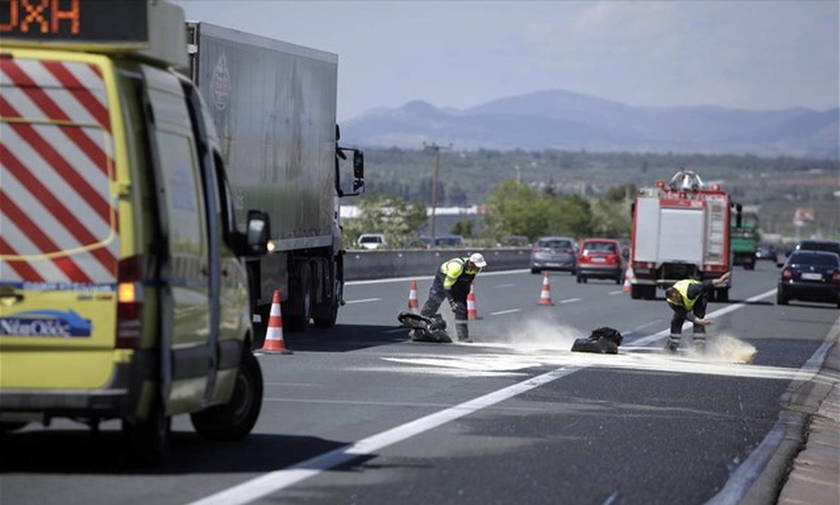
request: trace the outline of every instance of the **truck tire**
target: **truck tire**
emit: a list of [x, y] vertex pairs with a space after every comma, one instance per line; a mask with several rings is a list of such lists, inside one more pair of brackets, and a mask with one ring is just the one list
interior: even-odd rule
[[[778, 289], [777, 292], [777, 305], [787, 305], [788, 303], [788, 297], [787, 297], [782, 289]], [[840, 306], [840, 304], [837, 305]]]
[[337, 318], [339, 306], [340, 286], [340, 279], [338, 273], [338, 262], [334, 263], [335, 271], [335, 275], [332, 276], [335, 280], [332, 287], [332, 291], [324, 302], [315, 306], [313, 310], [313, 321], [315, 326], [319, 328], [331, 328], [335, 326]]
[[312, 315], [312, 292], [310, 268], [308, 263], [301, 263], [299, 267], [299, 271], [297, 279], [290, 280], [290, 296], [287, 301], [288, 307], [288, 312], [284, 306], [283, 312], [285, 317], [284, 322], [291, 331], [305, 331], [309, 328]]
[[644, 294], [645, 299], [650, 300], [654, 300], [656, 297], [656, 286], [644, 286], [645, 288], [645, 296]]
[[123, 418], [122, 425], [122, 431], [128, 443], [129, 455], [133, 462], [145, 466], [156, 466], [162, 463], [166, 455], [171, 424], [171, 417], [167, 416], [164, 409], [159, 400], [155, 399], [152, 404], [147, 419], [139, 421], [133, 421]]
[[640, 299], [642, 296], [642, 289], [641, 291], [642, 286], [634, 284], [632, 286], [631, 284], [631, 289], [630, 293], [631, 295], [631, 299]]
[[263, 379], [259, 362], [250, 350], [245, 349], [237, 374], [233, 393], [228, 403], [212, 407], [190, 415], [191, 421], [197, 433], [208, 440], [221, 441], [232, 441], [242, 439], [250, 433], [254, 426], [260, 413], [263, 395]]

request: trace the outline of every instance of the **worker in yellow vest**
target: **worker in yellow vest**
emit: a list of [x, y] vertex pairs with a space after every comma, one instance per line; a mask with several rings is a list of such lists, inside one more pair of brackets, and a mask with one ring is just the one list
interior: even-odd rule
[[702, 282], [692, 279], [685, 279], [677, 282], [665, 291], [666, 301], [675, 313], [671, 321], [670, 334], [665, 346], [666, 349], [673, 352], [677, 350], [680, 342], [682, 327], [686, 320], [693, 323], [693, 337], [695, 348], [700, 351], [705, 350], [705, 326], [712, 324], [712, 320], [705, 317], [707, 302], [707, 296], [712, 293], [714, 289], [729, 282], [730, 272], [726, 272], [720, 277], [710, 281]]
[[459, 342], [471, 342], [468, 330], [468, 319], [466, 299], [470, 289], [470, 285], [475, 277], [487, 264], [482, 254], [474, 253], [467, 257], [456, 257], [445, 262], [439, 267], [429, 292], [429, 296], [421, 311], [421, 315], [428, 318], [433, 318], [444, 299], [448, 300], [455, 316], [456, 335]]

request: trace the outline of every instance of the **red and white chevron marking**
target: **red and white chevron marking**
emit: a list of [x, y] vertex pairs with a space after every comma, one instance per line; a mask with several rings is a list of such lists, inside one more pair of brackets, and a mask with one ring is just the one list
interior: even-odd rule
[[119, 243], [117, 202], [111, 191], [111, 181], [115, 180], [113, 144], [105, 83], [100, 68], [86, 63], [7, 58], [0, 60], [0, 282], [115, 283]]

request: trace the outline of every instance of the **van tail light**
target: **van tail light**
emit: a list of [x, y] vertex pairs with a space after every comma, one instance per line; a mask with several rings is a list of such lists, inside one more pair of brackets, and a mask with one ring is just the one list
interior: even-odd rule
[[840, 284], [840, 270], [835, 270], [832, 274], [831, 280], [832, 284]]
[[782, 280], [791, 280], [793, 277], [793, 272], [791, 268], [788, 267], [783, 269], [782, 274]]
[[116, 349], [132, 349], [137, 348], [141, 337], [141, 323], [143, 311], [143, 285], [141, 281], [143, 274], [143, 256], [137, 255], [119, 261], [118, 270], [117, 299]]

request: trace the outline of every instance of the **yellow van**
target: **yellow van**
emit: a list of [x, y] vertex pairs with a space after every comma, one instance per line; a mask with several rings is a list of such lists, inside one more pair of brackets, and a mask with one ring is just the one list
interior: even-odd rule
[[[238, 439], [248, 434], [256, 422], [262, 402], [262, 374], [251, 349], [252, 334], [247, 276], [241, 258], [265, 254], [269, 220], [263, 212], [250, 211], [247, 232], [237, 231], [216, 132], [197, 88], [173, 68], [186, 66], [187, 52], [183, 10], [165, 2], [108, 2], [82, 0], [72, 11], [44, 10], [34, 20], [14, 11], [2, 27], [0, 43], [0, 429], [7, 433], [34, 421], [48, 423], [52, 417], [72, 417], [96, 426], [101, 419], [120, 418], [135, 452], [144, 460], [157, 461], [164, 452], [171, 415], [190, 413], [197, 432], [211, 439]], [[129, 15], [134, 33], [111, 20]], [[11, 10], [25, 4], [12, 2]]]

